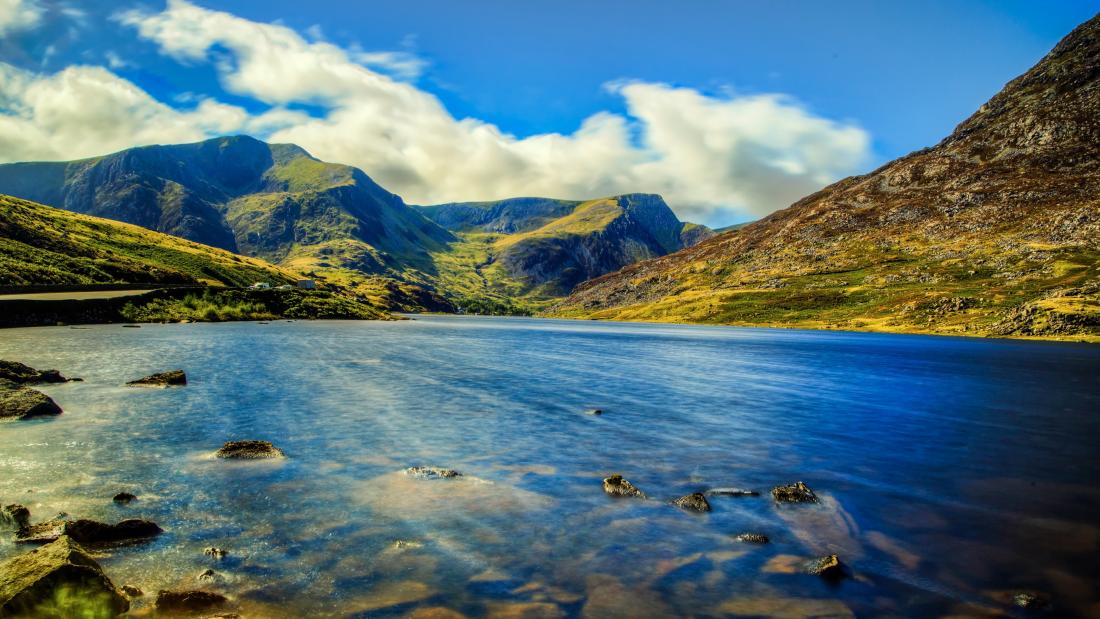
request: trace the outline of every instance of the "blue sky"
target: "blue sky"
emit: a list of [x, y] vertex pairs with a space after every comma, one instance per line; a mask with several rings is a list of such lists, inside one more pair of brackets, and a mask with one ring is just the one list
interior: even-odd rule
[[[837, 177], [870, 169], [887, 160], [938, 141], [1010, 79], [1026, 70], [1076, 25], [1100, 11], [1100, 2], [655, 2], [649, 1], [557, 2], [358, 2], [270, 0], [264, 3], [203, 0], [177, 6], [168, 20], [164, 2], [64, 2], [60, 0], [5, 0], [17, 10], [30, 10], [33, 18], [0, 34], [0, 61], [13, 69], [0, 85], [0, 111], [25, 123], [22, 135], [0, 136], [0, 156], [51, 159], [92, 155], [87, 149], [213, 134], [220, 129], [298, 139], [319, 156], [358, 165], [412, 202], [493, 198], [506, 194], [556, 192], [564, 197], [629, 189], [661, 191], [679, 213], [717, 225], [762, 215]], [[275, 91], [243, 70], [250, 44], [229, 31], [252, 24], [284, 26], [308, 46], [321, 42], [398, 85], [388, 105], [431, 108], [436, 101], [457, 126], [439, 120], [437, 109], [415, 118], [358, 107], [376, 92], [355, 87], [332, 92], [305, 76], [293, 92]], [[96, 66], [185, 117], [133, 107], [148, 125], [130, 127], [116, 140], [79, 135], [64, 141], [88, 147], [37, 149], [20, 146], [77, 123], [43, 124], [58, 114], [33, 108], [33, 85], [73, 66]], [[173, 49], [185, 21], [224, 14], [225, 34]], [[309, 119], [255, 120], [271, 110], [306, 115]], [[48, 83], [59, 96], [95, 98], [61, 86], [56, 79]], [[402, 122], [420, 133], [387, 140]], [[548, 147], [538, 136], [561, 134], [567, 139]], [[588, 120], [596, 127], [590, 140], [576, 133]], [[358, 131], [363, 139], [356, 145], [337, 138]], [[460, 124], [469, 118], [494, 136]], [[294, 49], [262, 50], [271, 57]], [[432, 142], [423, 134], [451, 134]], [[240, 109], [249, 119], [229, 120]], [[697, 137], [677, 143], [678, 134]], [[484, 150], [467, 146], [485, 140]]]

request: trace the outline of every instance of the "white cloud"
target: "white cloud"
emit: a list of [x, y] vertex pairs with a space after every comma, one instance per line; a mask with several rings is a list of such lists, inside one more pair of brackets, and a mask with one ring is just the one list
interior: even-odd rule
[[13, 31], [30, 28], [38, 23], [42, 16], [43, 10], [36, 0], [0, 0], [0, 35]]
[[[860, 167], [868, 156], [869, 138], [860, 128], [817, 117], [791, 99], [777, 95], [705, 95], [693, 89], [643, 82], [619, 82], [608, 87], [626, 102], [627, 115], [603, 112], [592, 115], [572, 134], [545, 134], [517, 138], [480, 119], [455, 119], [435, 96], [395, 77], [414, 77], [425, 65], [406, 52], [373, 53], [337, 47], [316, 35], [312, 42], [283, 25], [255, 23], [224, 12], [207, 10], [182, 0], [171, 0], [161, 13], [126, 12], [119, 17], [173, 58], [190, 63], [215, 63], [225, 90], [272, 105], [271, 111], [255, 117], [241, 109], [204, 98], [190, 110], [179, 111], [157, 102], [130, 83], [102, 69], [74, 66], [54, 76], [24, 76], [0, 89], [0, 100], [13, 99], [0, 116], [0, 156], [24, 158], [22, 148], [41, 142], [39, 157], [71, 158], [141, 143], [183, 141], [221, 133], [251, 132], [274, 141], [298, 143], [320, 158], [356, 165], [410, 202], [425, 203], [532, 195], [579, 198], [635, 191], [662, 193], [682, 217], [711, 220], [724, 211], [758, 216], [776, 209]], [[319, 118], [285, 108], [295, 104], [318, 105], [324, 112]]]

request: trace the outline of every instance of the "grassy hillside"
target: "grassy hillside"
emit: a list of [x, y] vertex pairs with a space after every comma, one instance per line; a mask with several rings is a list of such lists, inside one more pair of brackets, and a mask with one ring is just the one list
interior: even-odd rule
[[638, 193], [586, 201], [570, 201], [539, 198], [518, 198], [492, 202], [458, 203], [416, 208], [437, 223], [450, 229], [458, 238], [442, 251], [432, 252], [433, 268], [428, 280], [454, 298], [458, 306], [483, 307], [485, 303], [519, 312], [541, 309], [568, 293], [579, 282], [614, 270], [638, 260], [663, 255], [684, 246], [683, 232], [686, 228], [702, 235], [708, 228], [681, 223], [660, 197]]
[[294, 274], [258, 259], [244, 257], [172, 236], [151, 231], [138, 226], [77, 214], [0, 194], [0, 285], [127, 283], [201, 284], [208, 285], [245, 286], [257, 281], [265, 281], [276, 284], [294, 281]]
[[768, 217], [674, 254], [639, 263], [582, 285], [551, 314], [572, 317], [856, 329], [974, 335], [1100, 339], [1100, 128], [1100, 19], [1096, 17], [1074, 31], [1035, 67], [1011, 83], [938, 145], [898, 159], [865, 176], [845, 179]]

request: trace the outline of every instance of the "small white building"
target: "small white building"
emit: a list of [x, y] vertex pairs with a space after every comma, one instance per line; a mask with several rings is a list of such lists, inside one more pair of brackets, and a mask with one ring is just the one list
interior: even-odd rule
[[248, 287], [251, 289], [260, 290], [270, 289], [270, 284], [266, 282], [257, 282]]
[[316, 285], [314, 280], [308, 279], [297, 280], [296, 284], [297, 288], [304, 289], [315, 289]]

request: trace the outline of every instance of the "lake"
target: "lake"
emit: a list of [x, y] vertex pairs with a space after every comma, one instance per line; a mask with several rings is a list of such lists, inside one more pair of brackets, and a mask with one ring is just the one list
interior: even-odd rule
[[[854, 333], [496, 318], [424, 316], [401, 322], [290, 322], [33, 328], [0, 330], [0, 357], [85, 378], [85, 382], [42, 386], [66, 411], [60, 417], [0, 424], [0, 503], [25, 503], [36, 520], [62, 513], [108, 521], [146, 516], [167, 531], [147, 544], [111, 549], [99, 559], [112, 581], [145, 589], [206, 588], [228, 594], [244, 615], [281, 617], [454, 616], [545, 617], [572, 616], [930, 616], [1028, 612], [1010, 606], [1013, 593], [1031, 589], [1050, 596], [1054, 615], [1083, 616], [1100, 614], [1100, 456], [1100, 345]], [[269, 439], [288, 454], [282, 461], [234, 462], [210, 457], [224, 441]], [[759, 490], [759, 497], [712, 497], [709, 514], [685, 513], [666, 500], [719, 486]], [[152, 391], [122, 386], [127, 381], [175, 367], [187, 370], [189, 386]], [[801, 572], [803, 560], [837, 553], [852, 575], [837, 583]], [[818, 493], [818, 504], [775, 504], [768, 491], [800, 479]], [[651, 498], [614, 500], [602, 491], [602, 478], [619, 472]], [[402, 471], [417, 464], [455, 468], [463, 477], [419, 480]], [[733, 539], [745, 531], [766, 534], [772, 543], [754, 546]], [[123, 490], [140, 497], [128, 506], [115, 505], [110, 497]], [[3, 537], [0, 560], [26, 550]], [[231, 553], [221, 562], [202, 555], [208, 545]], [[218, 572], [213, 585], [196, 579], [208, 567]]]

